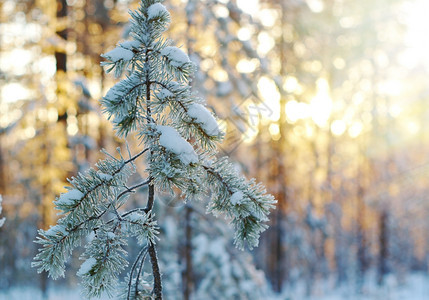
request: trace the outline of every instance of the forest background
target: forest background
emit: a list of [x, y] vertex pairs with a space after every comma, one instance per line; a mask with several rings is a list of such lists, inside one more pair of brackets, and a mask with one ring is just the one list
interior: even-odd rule
[[[172, 24], [168, 33], [199, 67], [192, 85], [219, 117], [219, 123], [227, 134], [218, 154], [231, 156], [240, 172], [263, 182], [278, 201], [277, 209], [271, 214], [270, 228], [262, 236], [259, 248], [243, 252], [234, 249], [230, 231], [220, 221], [204, 213], [204, 203], [183, 204], [183, 200], [161, 197], [158, 212], [161, 232], [169, 241], [160, 251], [168, 294], [180, 287], [183, 298], [208, 296], [215, 299], [218, 290], [245, 297], [268, 295], [293, 295], [301, 287], [303, 295], [322, 295], [328, 287], [346, 285], [363, 295], [371, 283], [382, 286], [392, 279], [399, 285], [416, 272], [427, 273], [429, 264], [428, 172], [429, 28], [429, 4], [423, 0], [283, 0], [279, 1], [261, 0], [169, 0], [164, 3], [172, 14]], [[138, 1], [114, 0], [4, 0], [0, 4], [0, 188], [6, 222], [0, 230], [0, 290], [32, 285], [44, 292], [56, 286], [75, 287], [77, 280], [74, 275], [79, 267], [79, 253], [74, 254], [66, 279], [53, 283], [41, 273], [35, 283], [36, 270], [29, 267], [38, 247], [33, 242], [38, 228], [50, 228], [57, 216], [52, 201], [65, 190], [66, 178], [86, 169], [101, 157], [100, 148], [113, 152], [123, 144], [100, 111], [99, 100], [117, 80], [103, 73], [100, 55], [114, 48], [118, 36], [128, 37], [128, 9], [137, 7]]]

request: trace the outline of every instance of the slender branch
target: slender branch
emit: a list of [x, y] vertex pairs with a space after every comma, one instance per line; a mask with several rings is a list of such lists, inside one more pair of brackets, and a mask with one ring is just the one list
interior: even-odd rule
[[140, 281], [140, 277], [144, 264], [144, 263], [146, 259], [146, 257], [148, 253], [147, 247], [146, 246], [146, 250], [140, 263], [139, 270], [138, 270], [135, 284], [135, 288], [136, 294], [137, 294], [139, 279]]
[[203, 165], [201, 166], [209, 173], [215, 176], [226, 188], [230, 194], [231, 196], [233, 193], [233, 192], [227, 182], [225, 182], [224, 178], [217, 172], [211, 167], [210, 167]]
[[129, 159], [125, 161], [124, 160], [124, 164], [128, 164], [129, 162], [133, 161], [139, 157], [147, 151], [150, 149], [148, 148], [146, 148], [134, 156]]
[[[106, 184], [106, 181], [102, 180], [102, 181], [87, 191], [86, 192], [80, 200], [74, 207], [73, 205], [73, 210], [74, 210], [80, 206], [84, 201], [83, 200], [87, 198], [90, 194], [98, 188]], [[135, 160], [149, 150], [149, 148], [146, 148], [134, 156], [129, 159], [125, 161], [123, 161], [122, 165], [110, 175], [113, 176], [119, 173], [125, 165]], [[79, 226], [82, 225], [81, 223]]]
[[[206, 171], [216, 177], [225, 187], [231, 196], [234, 192], [230, 186], [224, 179], [221, 174], [217, 172], [211, 167], [205, 166], [206, 165], [201, 165]], [[245, 193], [245, 197], [246, 196], [256, 205], [261, 208], [262, 208], [262, 206], [261, 202], [257, 201], [251, 194]]]
[[137, 84], [136, 85], [132, 87], [129, 91], [122, 96], [122, 98], [121, 102], [124, 102], [125, 101], [125, 97], [126, 97], [132, 93], [130, 92], [132, 92], [137, 88], [141, 86], [145, 85], [145, 82]]
[[[184, 113], [188, 113], [188, 109], [181, 101], [176, 98], [177, 101], [173, 101], [170, 99], [165, 100], [170, 104], [170, 108], [171, 106], [171, 104], [176, 104], [178, 103], [181, 108], [186, 112]], [[209, 139], [212, 138], [212, 137], [207, 134], [201, 126], [201, 124], [195, 123], [191, 123], [196, 126], [202, 135]], [[168, 86], [159, 81], [155, 80], [149, 82], [152, 84], [157, 84], [168, 90], [173, 93], [173, 91], [167, 87]], [[191, 118], [192, 122], [196, 119], [190, 116], [189, 117]]]
[[126, 187], [126, 190], [122, 191], [117, 197], [117, 199], [121, 198], [124, 195], [128, 193], [130, 193], [136, 191], [134, 190], [150, 183], [151, 179], [150, 177], [149, 179], [145, 181], [135, 185], [131, 187]]
[[[125, 213], [121, 215], [122, 218], [134, 212], [142, 211], [146, 213], [146, 208], [136, 208], [131, 210], [130, 210]], [[112, 220], [108, 221], [110, 222], [114, 221]]]
[[[69, 232], [73, 232], [80, 228], [80, 226], [84, 225], [86, 223], [90, 222], [90, 221], [98, 219], [102, 217], [108, 210], [111, 204], [109, 204], [109, 206], [99, 214], [98, 215], [94, 215], [76, 225], [72, 228], [69, 230], [66, 231]], [[61, 242], [69, 235], [65, 235], [62, 239], [57, 242]], [[93, 230], [97, 230], [99, 228], [97, 227], [95, 228], [93, 228]]]
[[[119, 214], [116, 207], [115, 208], [114, 204], [112, 200], [107, 207], [101, 214], [94, 216], [92, 216], [88, 219], [83, 221], [74, 227], [69, 231], [73, 231], [82, 225], [92, 220], [98, 219], [104, 215], [112, 205], [113, 209], [114, 207], [114, 211], [117, 217], [116, 218], [117, 220], [122, 221], [124, 216], [125, 216], [132, 212], [133, 211], [130, 211], [124, 214], [120, 215]], [[135, 190], [136, 189], [149, 183], [151, 179], [149, 179], [145, 181], [135, 185], [131, 187], [128, 187], [116, 197], [116, 201], [117, 201], [123, 196], [128, 193], [134, 192]], [[111, 223], [116, 219], [114, 218], [110, 220], [105, 224], [109, 224]], [[100, 229], [99, 228], [99, 227], [94, 228], [94, 230]], [[137, 155], [141, 155], [143, 153], [141, 153]]]
[[128, 289], [127, 300], [130, 300], [131, 287], [132, 283], [133, 274], [138, 262], [145, 251], [147, 251], [147, 246], [146, 246], [142, 248], [136, 258], [133, 264], [130, 272], [130, 276], [128, 284]]
[[109, 206], [111, 206], [112, 207], [114, 212], [116, 216], [119, 221], [122, 221], [122, 219], [115, 205], [113, 200], [111, 200]]
[[[188, 113], [188, 109], [181, 101], [176, 98], [174, 102], [170, 99], [165, 100], [170, 104], [170, 107], [172, 107], [171, 104], [179, 104], [179, 106], [186, 112], [184, 113]], [[205, 137], [209, 139], [213, 137], [209, 136], [201, 126], [201, 124], [196, 123], [190, 123], [192, 124], [195, 126], [196, 126], [200, 133], [201, 134]], [[173, 91], [166, 86], [166, 85], [161, 82], [154, 80], [149, 83], [157, 84], [168, 90], [173, 93]], [[196, 121], [194, 120], [196, 119], [188, 115], [191, 118], [192, 122]]]
[[[168, 86], [161, 82], [156, 80], [150, 81], [151, 85], [153, 82], [153, 84], [157, 84], [161, 86], [171, 92], [174, 93]], [[179, 102], [179, 105], [183, 108], [185, 112], [188, 112], [188, 110], [181, 101], [177, 101], [178, 104]], [[169, 102], [171, 102], [170, 100]]]

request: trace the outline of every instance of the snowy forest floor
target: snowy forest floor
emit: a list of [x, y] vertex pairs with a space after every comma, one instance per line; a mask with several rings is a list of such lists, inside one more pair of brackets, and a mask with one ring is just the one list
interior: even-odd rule
[[341, 300], [345, 299], [352, 300], [429, 300], [429, 277], [427, 273], [414, 273], [405, 277], [400, 283], [395, 276], [389, 275], [385, 277], [385, 283], [381, 286], [377, 285], [375, 276], [369, 275], [366, 279], [362, 287], [360, 292], [358, 292], [355, 284], [348, 284], [335, 288], [333, 283], [328, 282], [312, 284], [312, 296], [306, 296], [306, 288], [305, 284], [301, 284], [281, 295], [273, 298], [273, 300], [298, 300], [302, 299], [309, 300]]
[[[348, 285], [335, 289], [329, 284], [320, 284], [314, 287], [314, 292], [312, 296], [305, 296], [305, 285], [299, 285], [294, 289], [280, 295], [269, 297], [260, 300], [340, 300], [344, 299], [365, 300], [429, 300], [429, 275], [420, 273], [414, 273], [406, 277], [403, 283], [399, 283], [394, 276], [387, 276], [384, 285], [380, 287], [372, 280], [368, 280], [363, 286], [361, 293], [356, 293], [356, 286]], [[0, 290], [0, 300], [43, 300], [41, 292], [37, 289], [33, 287], [15, 287], [6, 291]], [[82, 299], [77, 288], [50, 288], [48, 295], [48, 300], [75, 300]], [[109, 299], [106, 297], [98, 298], [104, 300]]]

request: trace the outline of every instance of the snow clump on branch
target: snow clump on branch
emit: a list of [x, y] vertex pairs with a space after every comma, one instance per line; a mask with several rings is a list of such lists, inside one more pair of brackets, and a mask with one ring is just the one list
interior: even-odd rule
[[199, 124], [206, 134], [210, 136], [216, 136], [220, 134], [221, 134], [221, 132], [215, 119], [211, 113], [202, 105], [197, 103], [192, 103], [188, 108], [187, 113], [195, 122], [195, 123]]
[[132, 59], [134, 57], [134, 53], [130, 50], [126, 49], [122, 47], [116, 47], [116, 48], [102, 55], [104, 57], [108, 59], [113, 62], [117, 62], [120, 60], [128, 61]]
[[169, 126], [163, 126], [159, 125], [155, 128], [161, 133], [159, 140], [160, 145], [164, 147], [168, 151], [174, 153], [181, 160], [183, 164], [187, 165], [191, 163], [198, 163], [198, 157], [193, 148], [187, 141], [183, 139], [177, 131], [173, 128]]
[[187, 54], [185, 53], [180, 49], [174, 46], [168, 46], [161, 50], [161, 55], [165, 56], [165, 57], [171, 62], [169, 63], [175, 67], [181, 67], [186, 64], [190, 62], [190, 60]]
[[81, 200], [84, 195], [83, 193], [76, 189], [72, 189], [67, 192], [62, 194], [61, 194], [57, 201], [55, 201], [56, 206], [61, 205], [73, 205], [75, 202]]
[[165, 15], [170, 15], [168, 11], [165, 6], [160, 3], [155, 3], [148, 8], [148, 20], [151, 20], [162, 17]]

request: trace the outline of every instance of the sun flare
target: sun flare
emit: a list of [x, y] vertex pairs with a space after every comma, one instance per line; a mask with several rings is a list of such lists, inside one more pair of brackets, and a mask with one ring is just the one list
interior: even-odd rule
[[405, 44], [407, 48], [403, 58], [405, 64], [409, 66], [416, 66], [419, 64], [423, 63], [426, 68], [429, 69], [429, 61], [428, 57], [429, 49], [429, 20], [428, 16], [429, 8], [429, 1], [425, 0], [416, 0], [405, 4], [405, 8], [407, 32], [405, 39]]

